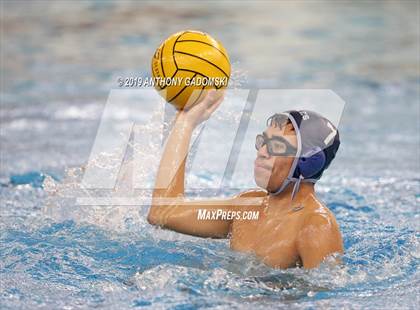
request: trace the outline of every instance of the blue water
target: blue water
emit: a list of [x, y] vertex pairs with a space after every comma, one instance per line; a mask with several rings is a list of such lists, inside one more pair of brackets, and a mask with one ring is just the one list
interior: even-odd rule
[[[45, 7], [45, 3], [3, 3], [1, 50], [8, 61], [1, 62], [2, 84], [0, 199], [1, 203], [0, 242], [0, 303], [3, 308], [84, 308], [88, 307], [174, 309], [215, 308], [327, 308], [416, 309], [420, 303], [420, 281], [419, 202], [420, 198], [419, 131], [420, 108], [419, 7], [417, 2], [368, 2], [356, 6], [317, 2], [249, 4], [251, 9], [240, 8], [236, 3], [194, 5], [189, 2], [174, 5], [143, 3], [82, 1]], [[343, 233], [345, 249], [342, 266], [324, 265], [308, 272], [300, 269], [272, 270], [252, 257], [230, 251], [227, 241], [195, 238], [151, 227], [144, 219], [148, 208], [116, 207], [83, 209], [74, 202], [81, 167], [88, 159], [106, 99], [118, 76], [148, 75], [150, 55], [163, 37], [184, 28], [202, 29], [211, 33], [224, 43], [231, 56], [236, 79], [243, 87], [288, 88], [331, 88], [347, 102], [339, 127], [342, 143], [336, 159], [317, 186], [320, 197], [334, 213]], [[209, 172], [191, 176], [196, 180], [211, 184], [216, 177]], [[218, 156], [207, 159], [217, 164]]]

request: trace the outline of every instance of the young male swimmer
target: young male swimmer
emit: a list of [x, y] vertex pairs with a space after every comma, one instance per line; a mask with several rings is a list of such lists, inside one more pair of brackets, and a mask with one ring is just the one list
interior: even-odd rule
[[[307, 268], [317, 267], [327, 256], [336, 253], [343, 253], [342, 237], [334, 215], [316, 197], [313, 184], [319, 179], [334, 157], [340, 143], [338, 132], [330, 122], [318, 114], [308, 111], [292, 111], [273, 115], [268, 121], [266, 130], [256, 138], [257, 155], [254, 166], [254, 175], [256, 184], [265, 190], [249, 190], [229, 199], [190, 201], [184, 198], [184, 180], [185, 164], [193, 129], [202, 122], [208, 119], [224, 99], [217, 91], [210, 91], [204, 100], [190, 108], [177, 112], [175, 123], [164, 150], [157, 175], [152, 204], [148, 216], [149, 223], [182, 233], [201, 237], [220, 238], [230, 238], [230, 247], [234, 250], [253, 253], [267, 265], [277, 268], [286, 268], [300, 266]], [[214, 216], [209, 219], [202, 219], [203, 210], [208, 210], [207, 214], [235, 214], [235, 216]], [[237, 216], [239, 214], [258, 214], [258, 218], [251, 219]], [[174, 176], [169, 181], [167, 176]]]

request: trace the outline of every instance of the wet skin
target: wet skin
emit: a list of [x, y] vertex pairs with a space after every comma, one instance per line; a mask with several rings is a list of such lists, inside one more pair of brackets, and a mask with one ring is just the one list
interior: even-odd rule
[[[201, 237], [220, 238], [230, 238], [230, 246], [234, 250], [252, 253], [269, 266], [280, 268], [299, 266], [310, 268], [316, 267], [328, 256], [334, 253], [343, 253], [342, 237], [334, 216], [316, 197], [313, 183], [303, 183], [292, 202], [291, 198], [292, 184], [279, 195], [272, 195], [267, 193], [276, 190], [287, 176], [294, 157], [270, 156], [265, 145], [258, 150], [254, 166], [254, 175], [256, 184], [265, 190], [250, 190], [230, 199], [191, 201], [184, 198], [184, 183], [185, 163], [192, 132], [196, 126], [210, 117], [224, 99], [216, 92], [210, 92], [202, 102], [187, 110], [178, 112], [174, 127], [167, 141], [158, 172], [151, 206], [148, 217], [149, 223], [183, 233]], [[232, 219], [203, 220], [198, 218], [198, 209], [233, 211], [258, 211], [259, 215], [258, 220]], [[281, 127], [269, 126], [265, 131], [268, 137], [280, 136], [288, 140], [291, 145], [296, 146], [296, 138], [292, 124]]]

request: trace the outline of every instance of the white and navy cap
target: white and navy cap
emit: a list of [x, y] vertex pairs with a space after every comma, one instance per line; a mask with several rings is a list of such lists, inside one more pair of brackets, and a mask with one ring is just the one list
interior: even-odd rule
[[291, 182], [295, 183], [292, 195], [292, 199], [297, 191], [301, 182], [310, 182], [314, 183], [320, 179], [324, 170], [328, 168], [335, 156], [340, 144], [340, 140], [338, 131], [334, 125], [326, 118], [315, 112], [307, 110], [291, 110], [271, 116], [268, 120], [269, 124], [283, 122], [285, 119], [290, 121], [294, 128], [297, 139], [297, 152], [287, 178], [280, 187], [274, 194], [280, 194]]

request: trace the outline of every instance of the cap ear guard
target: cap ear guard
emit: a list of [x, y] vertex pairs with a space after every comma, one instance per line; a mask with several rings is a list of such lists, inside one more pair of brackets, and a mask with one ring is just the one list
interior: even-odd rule
[[325, 165], [326, 161], [326, 156], [323, 150], [319, 147], [315, 147], [308, 152], [304, 154], [299, 158], [297, 166], [297, 172], [304, 178], [310, 178], [322, 171]]

